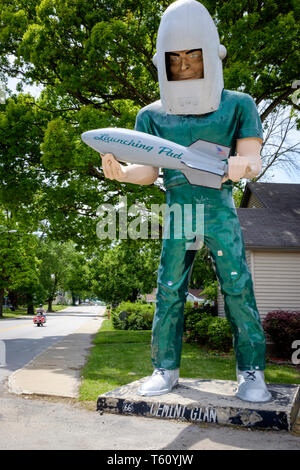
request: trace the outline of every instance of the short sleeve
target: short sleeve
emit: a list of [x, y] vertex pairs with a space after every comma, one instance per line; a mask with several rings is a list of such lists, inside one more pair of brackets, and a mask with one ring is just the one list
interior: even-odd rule
[[149, 134], [151, 133], [150, 131], [149, 118], [147, 114], [148, 113], [143, 110], [145, 109], [141, 109], [138, 113], [136, 119], [134, 130], [147, 133]]
[[240, 139], [250, 137], [255, 137], [263, 139], [263, 133], [261, 121], [255, 103], [253, 99], [250, 95], [244, 94], [239, 103], [239, 121], [237, 133], [237, 139]]

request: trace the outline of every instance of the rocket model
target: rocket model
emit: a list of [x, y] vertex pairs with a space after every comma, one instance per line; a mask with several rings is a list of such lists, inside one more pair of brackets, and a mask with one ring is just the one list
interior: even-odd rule
[[103, 154], [108, 153], [112, 153], [118, 161], [152, 166], [154, 167], [178, 170], [182, 172], [190, 184], [195, 185], [218, 189], [221, 189], [222, 179], [227, 174], [227, 164], [225, 160], [229, 157], [230, 147], [225, 146], [202, 140], [198, 140], [188, 147], [183, 146], [162, 138], [137, 131], [120, 128], [103, 128], [84, 132], [81, 136], [82, 140], [93, 149]]

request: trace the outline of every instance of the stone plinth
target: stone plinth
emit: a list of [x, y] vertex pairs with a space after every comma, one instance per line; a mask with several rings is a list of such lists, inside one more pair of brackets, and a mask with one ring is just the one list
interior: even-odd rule
[[231, 425], [254, 428], [278, 430], [291, 430], [295, 422], [300, 404], [300, 385], [267, 384], [272, 396], [272, 400], [267, 403], [257, 403], [245, 402], [235, 397], [237, 382], [218, 380], [201, 380], [184, 378], [179, 380], [179, 384], [168, 394], [152, 397], [142, 397], [136, 394], [140, 385], [148, 378], [144, 378], [111, 391], [98, 397], [97, 406], [97, 411], [156, 418], [161, 420], [168, 419], [188, 421], [192, 423], [209, 423], [223, 425]]

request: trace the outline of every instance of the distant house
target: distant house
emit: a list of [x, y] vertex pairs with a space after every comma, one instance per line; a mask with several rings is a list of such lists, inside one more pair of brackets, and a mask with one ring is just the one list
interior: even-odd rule
[[[206, 301], [205, 296], [201, 296], [201, 289], [189, 289], [187, 299], [185, 300], [192, 302], [200, 304]], [[154, 288], [151, 294], [146, 294], [144, 297], [147, 303], [154, 303], [156, 302], [156, 298], [157, 288]]]
[[153, 289], [152, 293], [144, 295], [145, 296], [141, 295], [141, 298], [145, 298], [143, 299], [148, 303], [155, 303], [156, 301], [156, 296], [157, 288]]
[[[249, 182], [246, 186], [240, 207], [237, 211], [243, 233], [246, 251], [247, 262], [252, 274], [257, 305], [262, 320], [269, 312], [277, 309], [290, 310], [300, 310], [300, 184], [262, 183]], [[218, 312], [220, 316], [224, 316], [224, 305], [223, 298], [219, 288], [218, 301]]]

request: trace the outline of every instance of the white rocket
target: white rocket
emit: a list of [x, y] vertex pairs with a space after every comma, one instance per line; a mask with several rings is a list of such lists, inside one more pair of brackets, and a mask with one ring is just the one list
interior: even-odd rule
[[102, 154], [108, 153], [112, 153], [118, 161], [152, 166], [160, 168], [179, 170], [184, 174], [190, 184], [218, 189], [221, 189], [222, 179], [227, 174], [227, 164], [225, 160], [229, 157], [230, 147], [225, 146], [202, 140], [198, 140], [188, 147], [183, 146], [162, 138], [145, 133], [137, 131], [119, 128], [103, 128], [84, 132], [81, 137], [84, 142], [92, 148]]

